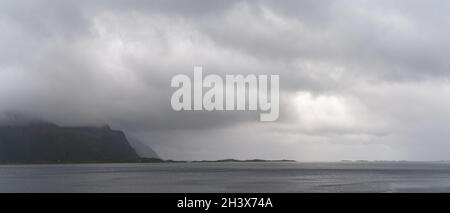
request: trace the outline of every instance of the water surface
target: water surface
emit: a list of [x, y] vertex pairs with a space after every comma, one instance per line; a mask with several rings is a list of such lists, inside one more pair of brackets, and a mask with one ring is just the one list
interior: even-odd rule
[[277, 163], [272, 162], [268, 163], [163, 163], [141, 164], [82, 164], [60, 165], [6, 165], [0, 166], [0, 192], [450, 192], [450, 164], [444, 163], [301, 163], [283, 162]]

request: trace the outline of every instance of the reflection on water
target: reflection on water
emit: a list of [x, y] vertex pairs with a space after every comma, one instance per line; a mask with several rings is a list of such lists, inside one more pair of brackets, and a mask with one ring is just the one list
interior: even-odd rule
[[130, 164], [91, 164], [57, 165], [14, 165], [0, 166], [0, 192], [450, 192], [450, 164], [442, 163], [293, 163], [286, 162], [282, 163], [194, 163]]

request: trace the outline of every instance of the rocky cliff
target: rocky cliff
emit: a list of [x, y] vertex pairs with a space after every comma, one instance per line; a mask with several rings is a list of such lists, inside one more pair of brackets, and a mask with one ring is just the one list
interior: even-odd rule
[[129, 143], [125, 135], [122, 131], [113, 130], [108, 127], [62, 127], [48, 123], [35, 123], [24, 125], [0, 126], [0, 163], [75, 163], [106, 162], [140, 162], [141, 159]]

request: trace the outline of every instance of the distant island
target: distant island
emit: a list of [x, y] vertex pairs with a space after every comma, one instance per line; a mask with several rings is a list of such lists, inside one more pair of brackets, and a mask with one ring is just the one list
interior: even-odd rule
[[286, 159], [280, 160], [270, 160], [256, 159], [246, 160], [228, 159], [223, 159], [221, 160], [210, 160], [194, 161], [190, 161], [194, 163], [199, 163], [216, 162], [297, 162], [294, 160], [284, 160]]

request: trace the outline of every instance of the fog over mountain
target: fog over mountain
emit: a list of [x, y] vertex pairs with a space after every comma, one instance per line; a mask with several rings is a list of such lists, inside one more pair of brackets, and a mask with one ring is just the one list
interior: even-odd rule
[[[35, 0], [31, 1], [0, 1], [0, 114], [7, 117], [9, 112], [17, 112], [65, 126], [97, 125], [110, 124], [112, 128], [124, 130], [126, 134], [150, 146], [164, 159], [187, 160], [202, 160], [232, 158], [245, 159], [293, 159], [301, 161], [330, 161], [346, 159], [391, 160], [450, 160], [450, 130], [450, 59], [450, 2], [439, 0], [424, 1], [420, 0], [344, 0], [340, 1], [324, 0], [239, 1], [233, 0], [207, 1], [139, 0], [83, 0], [75, 1]], [[170, 106], [170, 98], [174, 88], [170, 88], [170, 79], [177, 74], [192, 75], [194, 65], [202, 65], [205, 74], [280, 74], [280, 118], [277, 122], [261, 123], [256, 112], [174, 112]]]

